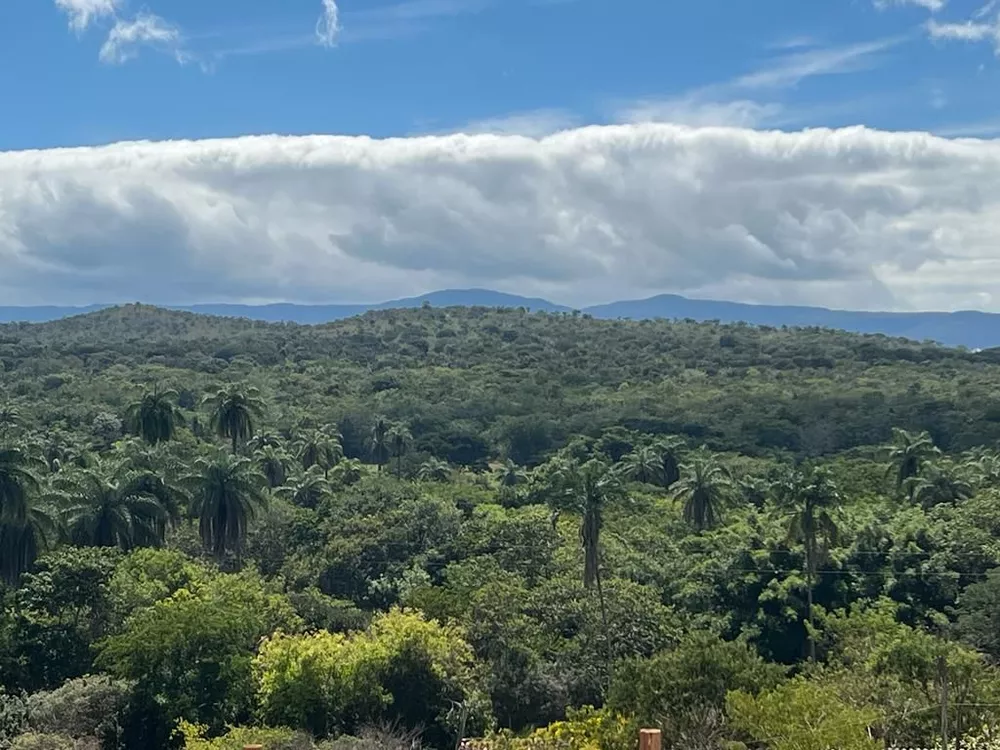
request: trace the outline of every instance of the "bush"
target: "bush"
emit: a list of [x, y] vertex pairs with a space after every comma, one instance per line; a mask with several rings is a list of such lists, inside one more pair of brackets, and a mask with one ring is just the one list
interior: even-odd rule
[[40, 733], [52, 735], [63, 735], [73, 738], [87, 737], [110, 738], [116, 736], [122, 715], [127, 706], [130, 687], [127, 683], [113, 680], [105, 676], [72, 679], [58, 689], [34, 694], [27, 701], [28, 717], [31, 728]]
[[316, 747], [310, 735], [284, 728], [264, 728], [244, 727], [232, 728], [224, 735], [211, 739], [205, 739], [206, 727], [181, 721], [180, 729], [184, 739], [184, 750], [241, 750], [248, 745], [262, 745], [268, 750], [312, 750]]

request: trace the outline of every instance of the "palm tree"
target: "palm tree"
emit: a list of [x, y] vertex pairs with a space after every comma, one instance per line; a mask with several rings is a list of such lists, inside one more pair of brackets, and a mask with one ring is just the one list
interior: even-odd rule
[[896, 489], [901, 490], [909, 479], [919, 476], [928, 461], [940, 454], [940, 450], [935, 446], [931, 437], [926, 431], [916, 434], [894, 427], [892, 443], [888, 447], [888, 453], [889, 465], [886, 473], [894, 475]]
[[648, 484], [656, 484], [664, 482], [664, 469], [662, 457], [655, 446], [642, 446], [624, 456], [621, 461], [621, 469], [623, 474], [627, 479]]
[[32, 468], [33, 461], [26, 452], [16, 448], [0, 448], [0, 518], [13, 521], [20, 524], [24, 522], [28, 514], [31, 496], [39, 493], [40, 483]]
[[204, 398], [203, 403], [211, 408], [211, 427], [219, 437], [231, 440], [232, 452], [236, 454], [239, 442], [248, 440], [255, 435], [255, 421], [261, 418], [264, 411], [264, 404], [256, 388], [234, 384]]
[[179, 493], [154, 472], [132, 468], [129, 464], [122, 463], [115, 465], [99, 465], [92, 469], [82, 469], [55, 482], [57, 495], [64, 503], [64, 517], [71, 541], [79, 545], [101, 547], [117, 547], [126, 551], [141, 547], [157, 547], [163, 544], [167, 529], [179, 516]]
[[354, 484], [360, 480], [363, 473], [363, 464], [357, 459], [345, 459], [337, 463], [331, 471], [330, 480], [342, 486], [348, 486]]
[[333, 434], [324, 430], [313, 430], [296, 442], [295, 449], [304, 470], [307, 470], [313, 466], [319, 466], [323, 471], [325, 476], [328, 476], [329, 471], [343, 456], [343, 448], [337, 432]]
[[192, 514], [199, 519], [199, 529], [203, 544], [220, 561], [228, 551], [239, 555], [250, 524], [267, 505], [267, 480], [257, 469], [251, 460], [231, 454], [222, 454], [212, 460], [200, 459], [195, 463], [195, 472], [184, 478], [184, 483], [193, 493]]
[[667, 436], [656, 441], [653, 446], [659, 453], [662, 466], [661, 470], [664, 487], [670, 489], [681, 477], [680, 464], [683, 451], [686, 443], [680, 438], [675, 436]]
[[500, 493], [501, 499], [508, 502], [516, 496], [517, 492], [517, 488], [528, 481], [528, 476], [524, 469], [508, 457], [500, 466], [496, 467], [495, 471], [500, 488]]
[[269, 486], [273, 489], [285, 484], [288, 477], [288, 456], [279, 448], [269, 445], [255, 452], [254, 458], [261, 472], [267, 480]]
[[384, 417], [378, 417], [373, 425], [371, 437], [371, 445], [372, 457], [381, 472], [385, 464], [388, 463], [391, 453], [389, 438], [390, 424]]
[[396, 468], [397, 478], [401, 478], [402, 472], [402, 459], [412, 442], [412, 435], [406, 426], [402, 424], [395, 424], [390, 429], [388, 436], [392, 454], [396, 459]]
[[427, 460], [418, 468], [417, 477], [422, 481], [426, 481], [447, 482], [451, 477], [451, 466], [445, 461], [432, 457]]
[[684, 474], [674, 488], [675, 497], [684, 503], [683, 512], [685, 520], [700, 532], [713, 527], [720, 518], [722, 507], [729, 499], [733, 490], [733, 483], [728, 470], [717, 461], [714, 456], [703, 454], [695, 457], [691, 464], [683, 467]]
[[45, 507], [38, 505], [35, 497], [27, 499], [22, 520], [0, 516], [0, 577], [10, 586], [15, 586], [21, 575], [32, 567], [36, 559], [53, 545], [58, 536], [58, 525], [53, 514]]
[[591, 459], [582, 465], [569, 463], [560, 473], [559, 480], [563, 488], [555, 497], [555, 512], [566, 508], [581, 514], [580, 539], [584, 557], [583, 583], [586, 589], [596, 588], [605, 636], [606, 655], [610, 672], [610, 633], [601, 577], [601, 548], [600, 539], [603, 526], [603, 512], [609, 503], [624, 499], [625, 494], [616, 474], [610, 466], [598, 459]]
[[11, 402], [5, 402], [0, 405], [0, 437], [6, 437], [8, 432], [22, 422], [22, 416], [20, 411], [16, 405]]
[[178, 424], [182, 421], [181, 415], [175, 404], [177, 393], [172, 390], [161, 391], [155, 387], [153, 391], [145, 393], [140, 400], [131, 404], [126, 411], [126, 425], [129, 430], [154, 446], [162, 442], [170, 441], [174, 438]]
[[273, 432], [269, 431], [263, 431], [256, 434], [247, 441], [247, 449], [252, 452], [257, 452], [269, 447], [277, 449], [281, 449], [283, 444], [281, 437]]
[[319, 465], [313, 465], [295, 480], [293, 484], [278, 489], [275, 494], [289, 501], [298, 506], [308, 508], [316, 508], [323, 500], [331, 495], [331, 489], [322, 469]]
[[808, 474], [793, 472], [785, 479], [776, 484], [777, 497], [788, 513], [788, 525], [787, 538], [790, 543], [803, 543], [805, 554], [809, 656], [813, 662], [816, 658], [816, 647], [814, 633], [813, 595], [819, 566], [831, 546], [836, 543], [838, 532], [835, 515], [841, 501], [838, 490], [825, 471], [816, 469]]
[[961, 468], [949, 461], [926, 464], [922, 475], [908, 478], [904, 484], [909, 497], [921, 503], [926, 509], [942, 503], [953, 503], [971, 498], [975, 493], [973, 486], [963, 474]]

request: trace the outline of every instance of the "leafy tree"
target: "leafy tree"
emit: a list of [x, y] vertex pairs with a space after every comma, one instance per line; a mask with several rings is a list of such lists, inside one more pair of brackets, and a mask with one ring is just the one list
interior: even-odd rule
[[255, 649], [261, 638], [279, 628], [296, 631], [301, 624], [284, 597], [269, 592], [255, 575], [244, 573], [219, 576], [203, 587], [193, 590], [181, 589], [171, 596], [137, 612], [128, 619], [122, 632], [111, 636], [101, 643], [97, 663], [117, 678], [138, 681], [148, 697], [168, 709], [171, 722], [181, 719], [208, 726], [216, 734], [229, 724], [248, 720], [254, 702], [251, 663]]
[[253, 435], [247, 442], [247, 449], [254, 453], [260, 452], [267, 448], [272, 448], [278, 450], [283, 449], [284, 445], [281, 437], [275, 433], [265, 429]]
[[727, 711], [734, 725], [758, 741], [775, 750], [879, 750], [880, 742], [869, 736], [868, 729], [877, 719], [875, 708], [850, 706], [841, 699], [835, 687], [801, 678], [797, 678], [756, 696], [738, 689], [727, 697]]
[[195, 472], [185, 477], [184, 482], [191, 490], [193, 501], [191, 511], [199, 520], [199, 531], [203, 545], [218, 559], [222, 559], [228, 551], [239, 555], [246, 536], [248, 527], [267, 504], [267, 481], [250, 460], [242, 457], [222, 454], [211, 460], [199, 459], [195, 464]]
[[720, 519], [722, 507], [729, 499], [733, 490], [733, 483], [728, 471], [712, 455], [701, 455], [694, 458], [690, 464], [684, 467], [684, 474], [673, 488], [675, 497], [683, 503], [684, 519], [697, 530], [702, 531], [714, 527]]
[[723, 712], [727, 693], [738, 690], [754, 694], [777, 687], [785, 673], [781, 666], [765, 662], [752, 648], [742, 641], [725, 641], [709, 633], [697, 632], [689, 635], [674, 649], [662, 652], [649, 659], [624, 662], [616, 672], [608, 700], [609, 707], [622, 714], [636, 716], [644, 726], [656, 726], [664, 729], [668, 745], [674, 745], [695, 729], [699, 721], [708, 711]]
[[131, 404], [126, 411], [126, 424], [128, 429], [151, 445], [155, 445], [174, 439], [178, 424], [183, 420], [175, 403], [178, 397], [176, 391], [155, 389], [144, 394], [141, 399]]
[[889, 472], [894, 478], [896, 490], [901, 490], [907, 481], [920, 475], [927, 463], [933, 458], [940, 455], [940, 451], [935, 445], [928, 432], [914, 433], [894, 427], [892, 443], [888, 446]]
[[523, 468], [508, 458], [494, 470], [500, 489], [501, 500], [507, 503], [512, 503], [517, 494], [517, 488], [528, 481], [528, 475]]
[[163, 543], [167, 529], [179, 517], [179, 500], [177, 491], [152, 472], [133, 469], [125, 464], [113, 465], [100, 465], [94, 469], [80, 469], [56, 482], [60, 496], [65, 506], [64, 514], [66, 527], [74, 543], [85, 546], [114, 547], [127, 551], [137, 547], [159, 546]]
[[412, 443], [412, 436], [408, 428], [402, 424], [395, 424], [390, 429], [388, 436], [392, 455], [396, 458], [396, 468], [397, 478], [402, 478], [402, 460]]
[[278, 633], [263, 642], [254, 663], [263, 716], [268, 723], [305, 729], [319, 736], [355, 731], [366, 724], [395, 723], [411, 729], [422, 728], [423, 739], [432, 747], [454, 744], [460, 717], [454, 706], [461, 705], [467, 709], [466, 731], [481, 729], [488, 719], [488, 703], [478, 687], [481, 677], [473, 653], [459, 629], [428, 621], [418, 614], [394, 610], [376, 617], [367, 630], [346, 636], [324, 632], [295, 636]]
[[203, 401], [211, 410], [210, 423], [212, 428], [219, 437], [231, 440], [232, 452], [236, 453], [240, 442], [249, 440], [255, 435], [257, 420], [262, 418], [264, 411], [264, 403], [256, 388], [233, 384], [205, 397]]
[[777, 488], [780, 501], [788, 514], [787, 540], [791, 542], [804, 544], [805, 562], [809, 656], [813, 662], [816, 658], [816, 650], [813, 594], [821, 561], [826, 557], [830, 546], [836, 543], [839, 531], [835, 517], [842, 502], [839, 492], [826, 472], [816, 468], [811, 473], [792, 472]]

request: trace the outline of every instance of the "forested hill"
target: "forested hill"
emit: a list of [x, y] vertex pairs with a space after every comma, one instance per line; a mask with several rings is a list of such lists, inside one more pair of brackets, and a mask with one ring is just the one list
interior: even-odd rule
[[312, 328], [128, 306], [45, 324], [0, 325], [0, 749], [231, 750], [249, 745], [288, 750], [451, 750], [472, 736], [471, 750], [636, 750], [639, 726], [661, 728], [664, 750], [863, 750], [932, 746], [940, 734], [940, 682], [951, 690], [944, 717], [961, 747], [992, 750], [1000, 713], [1000, 368], [996, 352], [974, 353], [880, 336], [704, 323], [596, 320], [580, 314], [466, 307], [384, 310]]
[[781, 451], [814, 455], [885, 442], [894, 426], [929, 431], [939, 446], [956, 451], [1000, 439], [1000, 356], [994, 351], [974, 353], [876, 335], [858, 335], [821, 329], [785, 329], [689, 322], [598, 320], [585, 315], [482, 308], [388, 309], [316, 327], [213, 317], [132, 304], [50, 323], [0, 325], [0, 385], [45, 424], [72, 431], [86, 431], [98, 413], [120, 409], [142, 385], [161, 383], [182, 389], [182, 406], [188, 406], [219, 381], [247, 380], [258, 386], [273, 406], [271, 418], [286, 429], [301, 418], [339, 423], [348, 455], [363, 456], [365, 437], [376, 412], [410, 423], [418, 453], [470, 465], [504, 453], [525, 464], [535, 463], [575, 434], [595, 434], [616, 425], [649, 433], [679, 434], [717, 449], [754, 453]]

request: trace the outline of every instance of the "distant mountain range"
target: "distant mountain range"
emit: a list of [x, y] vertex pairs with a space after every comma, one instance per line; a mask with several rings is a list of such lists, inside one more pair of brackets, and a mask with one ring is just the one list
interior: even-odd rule
[[[641, 300], [623, 301], [583, 308], [579, 311], [600, 318], [718, 320], [722, 322], [744, 322], [755, 325], [834, 328], [859, 333], [878, 333], [921, 341], [932, 340], [946, 345], [982, 349], [1000, 346], [1000, 314], [969, 311], [951, 313], [929, 312], [905, 313], [845, 311], [814, 307], [758, 305], [693, 299], [667, 294]], [[355, 316], [370, 310], [412, 308], [427, 304], [437, 307], [463, 306], [524, 307], [533, 311], [570, 312], [572, 308], [539, 299], [480, 289], [438, 291], [421, 296], [373, 304], [322, 305], [273, 304], [267, 305], [205, 304], [170, 308], [215, 316], [242, 317], [261, 321], [318, 324]], [[103, 309], [111, 305], [94, 305], [85, 307], [0, 307], [0, 322], [44, 322]]]

